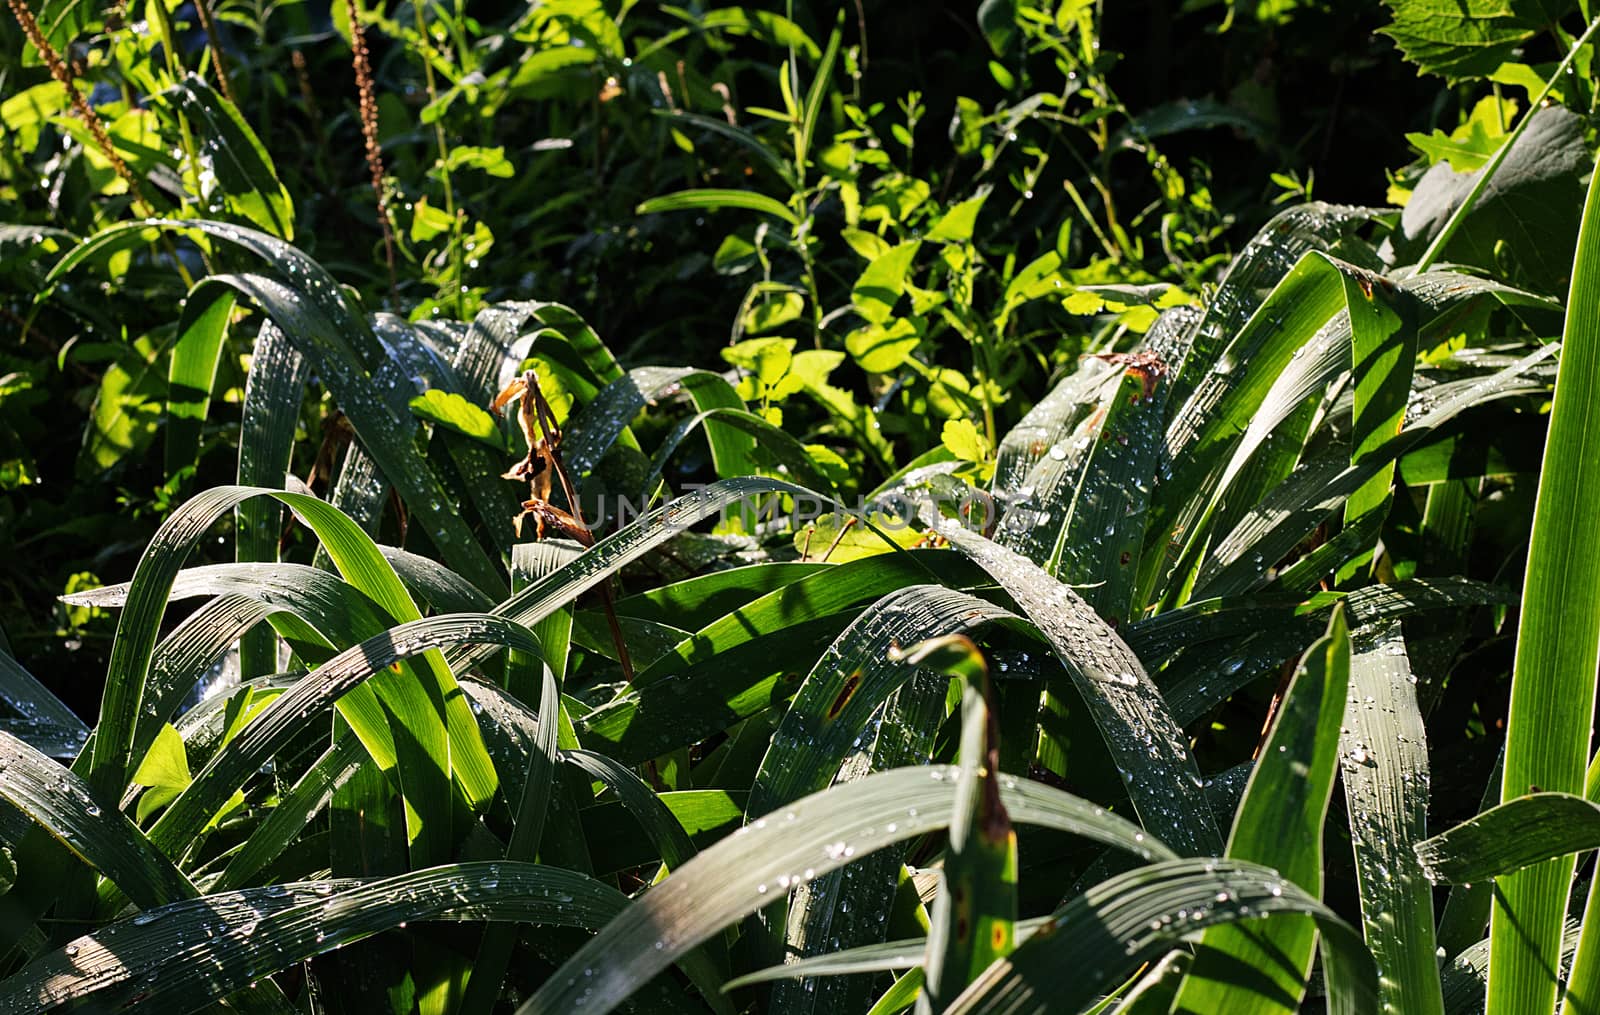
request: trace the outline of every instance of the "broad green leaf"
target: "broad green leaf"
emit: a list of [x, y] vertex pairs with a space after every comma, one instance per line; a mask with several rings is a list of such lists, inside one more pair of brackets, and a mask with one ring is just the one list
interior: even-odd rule
[[414, 415], [481, 442], [501, 451], [506, 450], [506, 442], [495, 420], [487, 411], [458, 394], [437, 389], [431, 389], [410, 400], [409, 407]]
[[894, 306], [905, 290], [908, 273], [921, 245], [921, 240], [911, 240], [895, 246], [873, 260], [859, 276], [852, 288], [852, 302], [858, 314], [869, 324], [884, 326], [889, 324], [894, 314]]
[[[1453, 230], [1433, 256], [1501, 273], [1510, 264], [1513, 280], [1526, 279], [1528, 284], [1545, 291], [1561, 291], [1571, 268], [1578, 219], [1584, 199], [1578, 177], [1592, 162], [1581, 138], [1581, 118], [1560, 106], [1534, 110], [1521, 133], [1505, 140], [1509, 147], [1501, 162], [1470, 173], [1457, 173], [1447, 164], [1434, 165], [1419, 183], [1402, 214], [1391, 255], [1401, 264], [1421, 258], [1439, 242], [1446, 227]], [[1459, 222], [1452, 225], [1452, 219], [1487, 174], [1487, 182]]]
[[899, 316], [885, 323], [871, 323], [850, 332], [845, 339], [845, 347], [861, 369], [873, 373], [890, 373], [902, 365], [917, 348], [923, 337], [916, 320]]
[[925, 239], [936, 242], [965, 243], [971, 239], [978, 215], [989, 194], [989, 188], [983, 186], [976, 195], [954, 205], [937, 220], [925, 235]]
[[1512, 55], [1513, 51], [1542, 28], [1546, 19], [1536, 0], [1386, 0], [1393, 13], [1393, 21], [1381, 31], [1394, 39], [1404, 56], [1424, 73], [1438, 74], [1452, 82], [1489, 75]]

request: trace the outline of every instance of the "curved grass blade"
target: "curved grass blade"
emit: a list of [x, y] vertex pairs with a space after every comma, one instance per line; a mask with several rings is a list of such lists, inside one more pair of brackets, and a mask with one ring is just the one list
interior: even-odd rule
[[1279, 213], [1258, 232], [1233, 261], [1196, 328], [1190, 349], [1173, 383], [1173, 405], [1183, 405], [1198, 388], [1215, 385], [1215, 379], [1205, 377], [1214, 368], [1226, 344], [1239, 332], [1262, 305], [1265, 297], [1308, 251], [1330, 249], [1338, 240], [1372, 217], [1372, 210], [1317, 202], [1291, 208]]
[[26, 720], [48, 723], [69, 731], [80, 739], [88, 735], [88, 729], [77, 715], [31, 674], [6, 651], [0, 649], [0, 699]]
[[[1600, 651], [1600, 556], [1593, 552], [1593, 534], [1600, 525], [1600, 470], [1593, 468], [1594, 448], [1600, 445], [1600, 178], [1591, 179], [1572, 274], [1561, 359], [1552, 404], [1529, 549], [1507, 724], [1503, 802], [1521, 796], [1533, 786], [1556, 792], [1583, 792]], [[1502, 879], [1491, 916], [1491, 959], [1488, 998], [1489, 1009], [1513, 1014], [1550, 1012], [1559, 986], [1550, 972], [1558, 967], [1573, 860], [1565, 857]], [[1589, 944], [1600, 923], [1588, 923], [1574, 977], [1584, 998], [1600, 997], [1600, 943]]]
[[1105, 360], [1090, 358], [1056, 385], [1026, 413], [1018, 423], [1000, 439], [991, 489], [998, 499], [1005, 500], [1014, 496], [1025, 486], [1030, 475], [1050, 449], [1060, 446], [1076, 430], [1092, 415], [1114, 370]]
[[336, 281], [314, 260], [286, 241], [261, 231], [232, 224], [205, 220], [146, 219], [112, 225], [93, 234], [61, 258], [52, 268], [36, 300], [43, 300], [63, 277], [90, 260], [145, 242], [146, 236], [158, 230], [197, 231], [260, 257], [289, 279], [304, 279], [303, 293], [329, 320], [338, 321], [342, 328], [330, 338], [348, 362], [360, 363], [366, 370], [374, 370], [385, 360], [385, 352], [364, 316], [354, 311]]
[[[603, 539], [567, 565], [513, 595], [492, 612], [526, 625], [534, 624], [638, 558], [698, 522], [742, 500], [770, 493], [782, 493], [813, 498], [821, 503], [839, 505], [806, 488], [777, 479], [755, 477], [724, 479], [677, 499]], [[453, 667], [475, 665], [494, 651], [482, 648], [455, 652], [448, 657]], [[884, 536], [886, 544], [894, 546], [893, 541]]]
[[413, 596], [425, 602], [437, 613], [486, 612], [496, 604], [485, 593], [453, 571], [431, 559], [396, 547], [379, 544], [378, 549]]
[[952, 1012], [1039, 1013], [1080, 1010], [1141, 965], [1156, 958], [1192, 934], [1215, 925], [1283, 913], [1312, 916], [1322, 934], [1322, 957], [1329, 997], [1329, 1011], [1339, 1015], [1376, 1012], [1376, 972], [1357, 932], [1330, 910], [1270, 868], [1234, 860], [1186, 859], [1146, 866], [1109, 879], [1076, 898], [1005, 959], [992, 966], [955, 1001]]
[[[904, 847], [884, 849], [861, 861], [799, 886], [793, 892], [785, 925], [786, 955], [818, 955], [852, 945], [881, 941], [889, 928], [880, 916], [893, 910], [901, 881], [908, 876], [903, 865]], [[861, 732], [862, 744], [837, 767], [834, 783], [856, 781], [875, 771], [928, 763], [936, 748], [938, 734], [949, 711], [949, 680], [943, 674], [921, 667], [893, 692]], [[868, 1006], [868, 981], [837, 979], [788, 981], [773, 986], [770, 1009], [796, 1015], [807, 1012], [856, 1011]], [[776, 904], [763, 915], [770, 925], [779, 923]], [[993, 612], [987, 603], [978, 611], [973, 603], [970, 612]], [[894, 652], [892, 643], [883, 652], [886, 658]], [[851, 695], [852, 706], [862, 693]]]
[[1437, 429], [1467, 409], [1498, 399], [1539, 390], [1522, 378], [1525, 372], [1555, 351], [1553, 346], [1546, 346], [1493, 375], [1466, 383], [1458, 389], [1414, 403], [1405, 429], [1363, 458], [1361, 464], [1349, 466], [1347, 456], [1337, 452], [1313, 461], [1257, 504], [1233, 530], [1209, 549], [1194, 592], [1195, 597], [1209, 597], [1243, 591], [1263, 581], [1266, 571], [1293, 551], [1295, 545], [1391, 461], [1425, 442]]
[[1385, 1005], [1395, 1010], [1422, 1015], [1441, 1012], [1432, 892], [1413, 847], [1426, 836], [1429, 780], [1427, 736], [1399, 623], [1390, 623], [1358, 633], [1340, 742], [1340, 761], [1356, 865], [1365, 939], [1383, 974], [1379, 990]]
[[417, 523], [423, 526], [448, 562], [485, 591], [504, 588], [499, 570], [480, 546], [430, 462], [418, 454], [411, 439], [418, 425], [406, 408], [402, 385], [410, 386], [408, 370], [390, 357], [369, 375], [351, 355], [343, 352], [339, 331], [350, 317], [328, 317], [307, 288], [291, 288], [261, 274], [216, 275], [199, 283], [189, 296], [190, 301], [212, 300], [232, 290], [242, 293], [274, 320], [308, 360], [351, 421], [363, 449], [382, 472], [383, 478], [398, 490]]
[[1600, 847], [1600, 807], [1579, 796], [1555, 792], [1536, 792], [1507, 801], [1415, 846], [1415, 852], [1428, 878], [1437, 883], [1464, 884], [1502, 877], [1546, 860]]
[[506, 861], [453, 864], [368, 882], [346, 880], [277, 885], [180, 902], [119, 923], [43, 957], [0, 985], [0, 1010], [26, 1010], [90, 998], [97, 1009], [176, 1013], [196, 1010], [260, 978], [402, 924], [426, 920], [503, 921], [586, 928], [598, 927], [628, 904], [619, 892], [578, 872]]
[[406, 658], [447, 645], [476, 640], [538, 652], [537, 642], [524, 627], [489, 614], [435, 616], [403, 624], [347, 649], [299, 681], [270, 704], [214, 756], [150, 829], [149, 838], [161, 849], [174, 850], [196, 836], [230, 795], [291, 739], [315, 715], [326, 714], [340, 697], [367, 678]]
[[[1274, 868], [1315, 900], [1323, 895], [1323, 830], [1337, 768], [1341, 720], [1351, 676], [1350, 642], [1343, 609], [1336, 606], [1325, 635], [1308, 651], [1284, 695], [1274, 726], [1264, 740], [1234, 819], [1226, 857]], [[1240, 1013], [1298, 1011], [1313, 958], [1317, 930], [1311, 920], [1284, 918], [1255, 926], [1226, 925], [1209, 928], [1201, 939], [1195, 960], [1179, 992], [1177, 1005], [1186, 1011]], [[1239, 967], [1253, 968], [1258, 982], [1241, 984], [1236, 976]]]
[[1144, 516], [1158, 468], [1161, 447], [1165, 389], [1160, 377], [1164, 364], [1129, 362], [1121, 372], [1103, 376], [1095, 391], [1099, 407], [1073, 430], [1049, 445], [1030, 445], [1028, 449], [1049, 447], [1027, 473], [1024, 486], [1010, 492], [1014, 502], [997, 528], [996, 541], [1030, 558], [1064, 582], [1096, 585], [1084, 597], [1107, 620], [1119, 624], [1128, 620], [1144, 533]]
[[0, 797], [34, 822], [92, 868], [103, 874], [142, 909], [198, 895], [196, 889], [111, 801], [103, 800], [88, 784], [15, 737], [0, 730]]
[[680, 123], [688, 124], [732, 140], [765, 164], [791, 189], [799, 189], [792, 168], [766, 142], [749, 131], [720, 119], [677, 109], [653, 109], [654, 115]]
[[[681, 391], [689, 395], [698, 412], [707, 413], [719, 409], [745, 411], [745, 405], [722, 375], [690, 368], [643, 367], [630, 371], [601, 390], [573, 419], [563, 449], [564, 461], [573, 474], [581, 475], [591, 471], [641, 409], [655, 401]], [[705, 423], [717, 473], [724, 477], [751, 475], [759, 471], [750, 454], [756, 446], [755, 439], [720, 420]]]
[[822, 656], [805, 679], [773, 737], [751, 788], [746, 813], [752, 819], [826, 787], [885, 699], [917, 671], [892, 653], [895, 646], [918, 643], [935, 636], [971, 632], [998, 621], [1022, 625], [1020, 617], [969, 594], [935, 585], [912, 585], [882, 597], [858, 617]]
[[214, 175], [216, 184], [237, 213], [286, 240], [294, 238], [294, 207], [287, 190], [280, 181], [265, 148], [234, 105], [212, 90], [204, 80], [191, 73], [171, 86], [161, 97], [173, 99], [175, 109], [186, 119], [203, 147], [206, 169]]
[[643, 486], [648, 489], [654, 486], [670, 457], [695, 428], [705, 426], [710, 439], [713, 424], [740, 431], [754, 438], [762, 453], [769, 456], [800, 483], [832, 496], [837, 492], [833, 483], [820, 472], [802, 444], [788, 433], [743, 408], [718, 407], [696, 414], [678, 423], [652, 456], [649, 473]]
[[[924, 937], [870, 944], [822, 955], [799, 959], [788, 964], [770, 967], [739, 976], [723, 986], [726, 992], [751, 984], [806, 977], [827, 977], [920, 968], [925, 958], [928, 940]], [[1052, 922], [1050, 916], [1016, 921], [1016, 943], [1024, 942], [1036, 930]]]
[[[1490, 953], [1490, 939], [1484, 938], [1463, 950], [1441, 971], [1443, 1002], [1446, 1015], [1482, 1015], [1485, 1011]], [[1563, 969], [1569, 968], [1577, 951], [1580, 928], [1579, 921], [1567, 919], [1564, 925], [1562, 953]]]
[[938, 530], [956, 547], [991, 575], [1040, 630], [1070, 674], [1126, 783], [1136, 809], [1148, 827], [1159, 828], [1176, 850], [1191, 855], [1216, 855], [1222, 843], [1211, 813], [1195, 791], [1203, 785], [1186, 739], [1136, 655], [1073, 589], [1054, 580], [1023, 557], [953, 523]]
[[[212, 522], [225, 511], [250, 497], [269, 495], [295, 510], [317, 534], [345, 577], [397, 620], [414, 620], [421, 615], [390, 565], [352, 521], [329, 505], [308, 495], [239, 487], [221, 487], [196, 496], [168, 518], [141, 559], [127, 590], [127, 604], [121, 615], [87, 778], [99, 791], [120, 793], [132, 770], [131, 748], [146, 687], [156, 629], [179, 567]], [[410, 828], [427, 831], [418, 848], [422, 855], [445, 855], [450, 847], [452, 818], [449, 780], [455, 775], [469, 803], [476, 806], [493, 797], [496, 779], [469, 708], [457, 692], [453, 676], [437, 654], [424, 655], [419, 672], [403, 665], [399, 679], [386, 678], [372, 689], [387, 703], [390, 720], [405, 727], [406, 760], [400, 765], [402, 782], [409, 776], [419, 781], [406, 796], [409, 806], [420, 807]]]
[[[836, 869], [878, 848], [946, 826], [954, 799], [956, 770], [945, 765], [883, 772], [809, 797], [756, 822], [705, 851], [642, 896], [577, 953], [518, 1010], [520, 1014], [567, 1012], [579, 1006], [598, 1013], [608, 1012], [676, 958], [730, 923], [763, 907], [772, 892], [784, 892], [796, 882]], [[1126, 821], [1068, 795], [1034, 783], [1001, 777], [1001, 797], [1015, 822], [1044, 824], [1116, 846], [1148, 861], [1170, 852]]]
[[682, 191], [646, 200], [636, 207], [636, 214], [642, 215], [683, 210], [713, 210], [725, 208], [736, 208], [754, 211], [773, 216], [793, 227], [799, 227], [800, 221], [795, 213], [782, 203], [766, 195], [744, 190], [705, 188]]

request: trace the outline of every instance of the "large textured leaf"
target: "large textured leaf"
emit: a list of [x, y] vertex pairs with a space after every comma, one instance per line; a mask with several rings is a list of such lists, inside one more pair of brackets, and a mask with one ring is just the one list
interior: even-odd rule
[[[1489, 167], [1469, 173], [1456, 173], [1446, 161], [1432, 167], [1417, 186], [1401, 217], [1401, 228], [1387, 253], [1398, 265], [1414, 261], [1437, 236], [1484, 174], [1493, 173], [1472, 207], [1440, 253], [1444, 259], [1495, 271], [1508, 260], [1527, 282], [1547, 291], [1560, 291], [1570, 271], [1583, 195], [1579, 180], [1591, 159], [1582, 138], [1582, 118], [1561, 106], [1536, 109], [1521, 136], [1517, 137], [1497, 169]], [[1455, 0], [1435, 0], [1453, 5]]]
[[1381, 31], [1391, 36], [1409, 61], [1417, 65], [1421, 72], [1443, 75], [1449, 81], [1488, 76], [1511, 57], [1516, 47], [1534, 36], [1548, 20], [1538, 0], [1387, 0], [1395, 20]]

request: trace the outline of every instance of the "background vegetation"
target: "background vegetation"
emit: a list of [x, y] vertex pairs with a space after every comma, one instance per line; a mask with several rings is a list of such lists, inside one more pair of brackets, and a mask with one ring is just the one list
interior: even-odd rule
[[560, 0], [529, 5], [10, 2], [0, 66], [0, 553], [0, 842], [0, 1009], [407, 1011], [1370, 1011], [1590, 1011], [1600, 1004], [1600, 932], [1584, 919], [1600, 822], [1591, 730], [1600, 624], [1595, 441], [1600, 242], [1594, 228], [1594, 12], [1580, 0], [1293, 1], [675, 6]]

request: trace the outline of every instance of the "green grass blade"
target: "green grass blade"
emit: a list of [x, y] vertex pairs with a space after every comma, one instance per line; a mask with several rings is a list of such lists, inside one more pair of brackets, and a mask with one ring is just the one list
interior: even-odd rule
[[626, 905], [627, 899], [615, 890], [575, 871], [506, 862], [474, 862], [448, 865], [369, 882], [345, 880], [278, 885], [183, 901], [114, 925], [44, 956], [0, 985], [0, 1010], [39, 1010], [86, 997], [96, 1009], [155, 1013], [193, 1010], [275, 972], [406, 923], [430, 920], [500, 921], [586, 928], [598, 927]]
[[802, 168], [807, 164], [822, 109], [832, 86], [833, 67], [839, 52], [842, 35], [843, 11], [838, 14], [838, 21], [829, 37], [826, 47], [815, 69], [814, 76], [803, 105], [801, 122], [795, 140], [795, 163]]
[[85, 782], [11, 735], [0, 731], [0, 798], [28, 817], [88, 865], [106, 877], [142, 909], [197, 895], [195, 888], [117, 807], [114, 799], [101, 797]]
[[796, 228], [800, 223], [798, 216], [784, 204], [766, 195], [750, 191], [729, 189], [706, 188], [683, 191], [646, 200], [637, 207], [636, 214], [643, 215], [684, 210], [714, 210], [726, 208], [744, 209], [770, 215]]
[[1307, 251], [1328, 249], [1339, 239], [1370, 218], [1372, 213], [1365, 209], [1325, 204], [1316, 202], [1288, 209], [1275, 216], [1246, 246], [1234, 260], [1195, 331], [1192, 345], [1173, 382], [1173, 405], [1182, 405], [1206, 380], [1206, 374], [1213, 369], [1226, 343], [1234, 337], [1263, 302], [1260, 294], [1271, 290]]
[[[926, 956], [927, 941], [925, 937], [875, 943], [797, 960], [788, 964], [770, 967], [739, 976], [725, 985], [724, 989], [730, 991], [750, 984], [808, 977], [835, 977], [867, 972], [883, 972], [921, 967]], [[1018, 921], [1015, 926], [1017, 943], [1024, 941], [1037, 929], [1050, 923], [1052, 918], [1044, 917]]]
[[[885, 772], [805, 798], [750, 825], [704, 852], [647, 892], [568, 961], [519, 1011], [520, 1015], [572, 1011], [577, 1005], [598, 1013], [608, 1012], [679, 956], [739, 918], [755, 912], [795, 883], [846, 865], [857, 856], [946, 826], [953, 803], [957, 770], [946, 765]], [[1039, 823], [1096, 839], [1149, 860], [1170, 852], [1129, 823], [1066, 794], [1033, 783], [1001, 777], [1001, 796], [1016, 823]]]
[[[247, 374], [240, 426], [236, 481], [241, 486], [283, 487], [291, 460], [299, 413], [310, 371], [304, 359], [276, 325], [264, 321], [252, 348], [252, 368]], [[241, 562], [268, 562], [277, 560], [283, 520], [283, 506], [263, 497], [241, 502], [235, 509], [235, 559]], [[270, 629], [256, 629], [240, 640], [240, 675], [246, 680], [277, 670], [276, 642]]]
[[[1351, 668], [1349, 636], [1343, 609], [1336, 606], [1324, 637], [1310, 648], [1283, 697], [1277, 718], [1263, 745], [1235, 817], [1226, 853], [1228, 859], [1270, 866], [1315, 900], [1323, 895], [1323, 830], [1337, 768], [1340, 732]], [[1178, 1003], [1185, 1011], [1245, 1013], [1293, 1012], [1298, 1010], [1313, 957], [1317, 931], [1311, 920], [1286, 918], [1253, 927], [1227, 925], [1208, 929], [1199, 944], [1197, 956], [1179, 994]], [[1251, 967], [1264, 983], [1239, 983], [1234, 977], [1240, 964]]]
[[[600, 391], [573, 417], [563, 449], [564, 462], [575, 475], [590, 472], [643, 407], [679, 390], [687, 393], [700, 414], [719, 410], [745, 412], [745, 403], [720, 374], [688, 368], [643, 367], [632, 370]], [[704, 422], [718, 476], [726, 477], [752, 475], [759, 470], [751, 455], [756, 446], [756, 438], [718, 417]], [[666, 441], [669, 446], [682, 439], [681, 433]]]
[[326, 715], [337, 700], [362, 681], [404, 659], [442, 646], [480, 639], [501, 646], [509, 645], [537, 652], [537, 643], [524, 627], [487, 614], [441, 616], [414, 621], [378, 635], [344, 651], [303, 678], [275, 700], [209, 761], [150, 829], [150, 838], [161, 848], [172, 851], [192, 840], [236, 789], [298, 734], [313, 715]]
[[677, 109], [654, 109], [653, 113], [657, 116], [678, 123], [691, 125], [729, 139], [740, 145], [748, 153], [761, 161], [792, 189], [796, 189], [793, 170], [779, 155], [777, 151], [755, 134], [736, 125], [729, 124], [726, 120]]
[[1392, 461], [1423, 442], [1466, 409], [1540, 389], [1523, 375], [1554, 351], [1548, 345], [1496, 373], [1413, 404], [1408, 423], [1400, 433], [1363, 457], [1361, 464], [1351, 465], [1342, 450], [1313, 460], [1254, 507], [1234, 529], [1208, 549], [1194, 596], [1209, 597], [1245, 590], [1263, 582], [1267, 570], [1291, 552], [1296, 544]]
[[292, 288], [260, 274], [212, 276], [199, 284], [189, 298], [200, 299], [211, 289], [229, 287], [248, 297], [280, 327], [312, 365], [354, 427], [362, 449], [382, 471], [383, 478], [397, 488], [413, 516], [413, 523], [424, 527], [448, 563], [485, 590], [498, 591], [505, 586], [499, 569], [480, 546], [431, 464], [419, 455], [411, 439], [418, 425], [399, 396], [410, 372], [391, 357], [369, 375], [344, 347], [341, 331], [349, 326], [353, 315], [331, 317], [323, 312], [312, 288]]
[[[1594, 448], [1600, 445], [1600, 179], [1590, 184], [1573, 270], [1561, 360], [1550, 417], [1528, 557], [1509, 710], [1502, 800], [1508, 801], [1536, 787], [1555, 792], [1583, 792], [1600, 644], [1600, 556], [1593, 552], [1593, 534], [1600, 525], [1600, 470], [1594, 469]], [[1557, 967], [1573, 860], [1564, 857], [1502, 879], [1491, 918], [1492, 954], [1488, 994], [1491, 1011], [1545, 1015], [1553, 1009], [1558, 984], [1550, 972]]]
[[287, 241], [294, 239], [294, 208], [289, 193], [279, 179], [267, 151], [234, 104], [218, 94], [200, 77], [190, 73], [161, 96], [172, 100], [203, 147], [206, 169], [214, 175], [217, 187], [236, 212]]
[[235, 300], [231, 293], [213, 291], [212, 297], [185, 301], [178, 327], [179, 336], [173, 348], [169, 365], [165, 456], [164, 467], [168, 476], [174, 476], [182, 469], [197, 464], [202, 426], [207, 415], [220, 357]]
[[[316, 533], [346, 578], [396, 619], [411, 620], [421, 615], [391, 566], [353, 522], [332, 506], [307, 495], [224, 486], [198, 495], [169, 517], [150, 544], [128, 586], [89, 771], [90, 782], [120, 791], [132, 770], [131, 749], [146, 688], [155, 631], [179, 567], [212, 522], [231, 507], [251, 497], [268, 494], [296, 510]], [[493, 796], [496, 778], [467, 705], [455, 692], [455, 680], [438, 654], [425, 654], [417, 671], [407, 664], [398, 675], [386, 675], [372, 688], [387, 704], [390, 721], [404, 726], [407, 734], [399, 740], [409, 751], [400, 776], [421, 780], [407, 796], [408, 804], [430, 810], [427, 822], [421, 809], [414, 814], [413, 831], [428, 830], [418, 848], [422, 855], [445, 855], [451, 847], [451, 799], [448, 781], [453, 771], [469, 801], [480, 804]]]
[[[513, 827], [504, 855], [507, 860], [530, 862], [538, 857], [540, 843], [549, 814], [557, 764], [557, 743], [561, 720], [560, 690], [555, 676], [539, 654], [512, 652], [512, 666], [536, 668], [542, 677], [537, 719], [525, 754], [520, 793], [513, 807]], [[486, 928], [470, 972], [462, 1009], [468, 1012], [493, 1012], [502, 990], [503, 982], [516, 942], [515, 928], [497, 927]]]
[[917, 670], [890, 656], [892, 646], [913, 644], [938, 635], [972, 632], [996, 621], [1023, 622], [1012, 613], [968, 594], [934, 585], [914, 585], [886, 595], [861, 614], [825, 652], [805, 679], [774, 735], [751, 788], [746, 813], [752, 819], [826, 787], [885, 700], [914, 674]]
[[[1342, 276], [1347, 311], [1351, 326], [1354, 391], [1354, 428], [1351, 455], [1351, 464], [1359, 464], [1400, 432], [1412, 386], [1412, 375], [1417, 354], [1419, 305], [1414, 298], [1381, 276], [1346, 275]], [[1370, 513], [1387, 514], [1396, 461], [1390, 459], [1345, 502], [1344, 515], [1347, 526]], [[1338, 572], [1346, 580], [1372, 555], [1370, 546], [1361, 556], [1343, 563]]]
[[727, 431], [739, 431], [755, 440], [763, 453], [788, 470], [787, 474], [802, 484], [832, 496], [836, 493], [833, 483], [821, 473], [802, 444], [788, 433], [743, 408], [719, 407], [698, 413], [681, 421], [664, 440], [653, 455], [643, 489], [652, 489], [663, 472], [670, 457], [694, 429], [705, 426], [715, 453], [718, 441], [726, 442], [726, 433], [713, 434], [713, 424]]
[[991, 575], [1041, 630], [1072, 678], [1124, 779], [1136, 809], [1149, 828], [1158, 828], [1175, 849], [1190, 855], [1216, 855], [1222, 844], [1213, 817], [1195, 790], [1203, 785], [1186, 739], [1136, 655], [1072, 588], [1058, 582], [1023, 557], [957, 525], [947, 525], [939, 530], [956, 547]]
[[1367, 944], [1384, 975], [1379, 985], [1384, 1004], [1395, 1010], [1424, 1015], [1441, 1012], [1432, 890], [1413, 849], [1425, 837], [1430, 783], [1427, 736], [1399, 624], [1392, 623], [1358, 632], [1340, 744], [1340, 759]]
[[1081, 1010], [1146, 962], [1153, 961], [1188, 936], [1215, 925], [1283, 913], [1312, 916], [1322, 934], [1322, 954], [1330, 1012], [1340, 1015], [1377, 1012], [1376, 972], [1357, 932], [1329, 909], [1270, 868], [1233, 860], [1185, 859], [1143, 867], [1109, 879], [1071, 901], [1006, 959], [995, 964], [958, 999], [951, 1011], [1014, 1014]]
[[937, 640], [954, 652], [965, 642], [964, 658], [951, 668], [968, 676], [963, 696], [959, 775], [950, 821], [948, 847], [940, 874], [941, 890], [932, 907], [919, 1011], [942, 1013], [967, 985], [993, 962], [1004, 958], [1013, 950], [1017, 909], [1017, 837], [998, 793], [998, 772], [992, 769], [998, 754], [998, 723], [993, 720], [973, 670], [986, 667], [975, 646], [962, 635]]
[[1463, 884], [1483, 881], [1519, 871], [1550, 858], [1564, 856], [1600, 846], [1600, 807], [1576, 795], [1547, 791], [1521, 796], [1492, 808], [1447, 831], [1417, 844], [1415, 850], [1428, 877], [1438, 883]]
[[0, 699], [27, 720], [48, 723], [70, 731], [80, 739], [88, 736], [88, 729], [70, 708], [61, 701], [7, 652], [0, 649]]
[[1144, 520], [1162, 448], [1164, 390], [1158, 377], [1137, 366], [1107, 373], [1097, 360], [1079, 369], [1100, 378], [1091, 388], [1100, 408], [1051, 444], [1031, 443], [1022, 462], [1040, 452], [1023, 482], [1032, 495], [1013, 504], [997, 527], [996, 541], [1030, 558], [1066, 583], [1095, 586], [1084, 597], [1106, 619], [1117, 625], [1129, 618], [1144, 533]]

